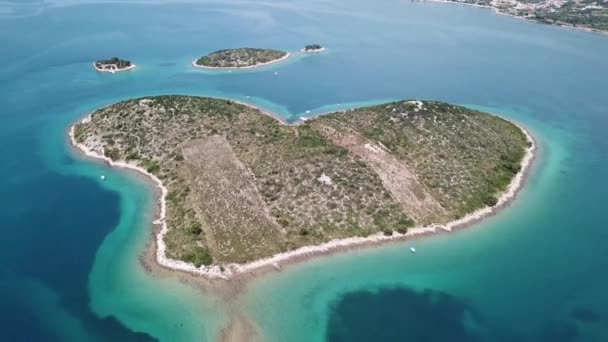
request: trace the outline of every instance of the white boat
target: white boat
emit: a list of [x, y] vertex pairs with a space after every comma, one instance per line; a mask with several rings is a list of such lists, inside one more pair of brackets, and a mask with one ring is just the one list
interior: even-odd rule
[[412, 253], [416, 253], [416, 249], [414, 247], [410, 247], [411, 254]]
[[101, 175], [100, 178], [101, 180], [105, 180], [105, 175]]
[[312, 112], [309, 110], [308, 110], [304, 113], [309, 114]]

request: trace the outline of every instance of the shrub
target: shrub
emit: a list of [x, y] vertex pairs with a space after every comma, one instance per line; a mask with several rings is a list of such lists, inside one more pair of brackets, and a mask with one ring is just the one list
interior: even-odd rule
[[333, 210], [337, 208], [338, 207], [337, 203], [333, 202], [327, 202], [327, 208], [331, 210]]
[[151, 173], [155, 173], [159, 171], [160, 171], [160, 167], [157, 163], [153, 162], [151, 162], [149, 166], [146, 168], [147, 172]]
[[193, 235], [198, 235], [203, 231], [199, 222], [195, 222], [188, 228], [188, 232]]
[[373, 214], [373, 222], [375, 225], [379, 227], [383, 230], [386, 228], [386, 219], [388, 215], [387, 211], [381, 210]]
[[203, 265], [210, 265], [212, 262], [212, 258], [207, 249], [202, 247], [196, 246], [193, 251], [189, 253], [184, 256], [184, 261], [191, 262], [194, 266], [199, 267]]
[[119, 160], [120, 156], [120, 151], [116, 148], [112, 148], [105, 151], [105, 155], [109, 158], [113, 160]]
[[139, 158], [138, 152], [136, 151], [133, 151], [129, 152], [126, 158], [128, 160], [138, 160]]
[[494, 195], [488, 194], [486, 195], [485, 195], [483, 200], [484, 204], [490, 207], [492, 207], [496, 205], [498, 201], [497, 199]]
[[297, 141], [298, 147], [307, 148], [315, 148], [322, 147], [327, 145], [327, 141], [317, 132], [312, 130], [309, 126], [300, 126], [299, 129], [299, 136], [298, 134], [299, 139]]
[[396, 229], [399, 233], [403, 234], [407, 233], [408, 228], [412, 226], [414, 223], [411, 219], [405, 216], [401, 216], [396, 223]]
[[406, 234], [408, 230], [408, 228], [407, 227], [403, 227], [399, 226], [400, 227], [397, 227], [396, 231], [401, 234]]

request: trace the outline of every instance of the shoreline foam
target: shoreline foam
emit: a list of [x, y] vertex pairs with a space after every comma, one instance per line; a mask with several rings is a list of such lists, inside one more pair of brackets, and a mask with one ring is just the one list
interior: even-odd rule
[[[514, 199], [524, 182], [532, 162], [535, 156], [536, 142], [524, 127], [514, 122], [510, 121], [522, 130], [530, 144], [521, 162], [521, 169], [513, 178], [507, 188], [499, 197], [497, 203], [494, 207], [484, 207], [457, 220], [451, 221], [445, 224], [435, 224], [410, 228], [405, 235], [395, 232], [389, 236], [385, 236], [382, 232], [366, 237], [354, 237], [334, 240], [318, 245], [301, 247], [294, 250], [276, 254], [272, 256], [243, 264], [225, 264], [223, 273], [218, 265], [196, 267], [192, 264], [183, 261], [167, 258], [166, 253], [166, 246], [163, 239], [168, 230], [168, 226], [165, 220], [166, 216], [166, 196], [168, 192], [159, 178], [135, 164], [122, 161], [114, 161], [109, 158], [94, 151], [85, 145], [76, 142], [74, 132], [76, 123], [88, 123], [91, 119], [91, 114], [70, 126], [69, 135], [71, 144], [86, 156], [103, 161], [112, 166], [136, 171], [151, 179], [160, 192], [158, 217], [151, 224], [156, 225], [161, 225], [161, 230], [155, 235], [155, 261], [161, 266], [173, 270], [180, 271], [210, 279], [230, 279], [270, 267], [280, 271], [282, 265], [286, 265], [313, 257], [355, 248], [381, 244], [393, 241], [406, 240], [416, 237], [448, 232], [470, 225], [497, 212]], [[230, 100], [259, 110], [286, 124], [278, 116], [246, 103]]]
[[255, 64], [254, 65], [238, 67], [215, 67], [199, 65], [196, 63], [199, 59], [192, 61], [192, 66], [196, 68], [211, 70], [232, 70], [251, 69], [258, 68], [285, 61], [293, 56], [293, 54], [287, 51], [286, 54], [280, 58], [267, 62]]

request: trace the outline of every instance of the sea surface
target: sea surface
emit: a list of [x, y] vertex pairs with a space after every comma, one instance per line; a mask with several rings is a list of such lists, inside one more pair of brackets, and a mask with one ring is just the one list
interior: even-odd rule
[[[608, 92], [608, 36], [537, 24], [494, 13], [488, 9], [437, 3], [402, 1], [271, 0], [249, 1], [80, 1], [0, 1], [0, 233], [0, 341], [212, 341], [235, 313], [219, 298], [176, 281], [147, 274], [138, 259], [149, 239], [154, 200], [152, 190], [135, 176], [80, 158], [66, 140], [68, 125], [96, 108], [128, 98], [158, 94], [184, 94], [223, 97], [250, 102], [290, 120], [334, 110], [397, 99], [429, 99], [446, 101], [494, 112], [525, 125], [537, 139], [539, 151], [527, 183], [517, 200], [498, 215], [457, 233], [325, 257], [289, 267], [252, 282], [235, 301], [265, 341], [608, 341], [608, 176]], [[243, 72], [209, 72], [193, 69], [189, 63], [197, 57], [217, 49], [248, 46], [295, 51], [312, 42], [327, 46], [326, 54], [299, 57], [280, 65]], [[138, 69], [117, 75], [94, 73], [92, 61], [116, 55], [133, 60]]]

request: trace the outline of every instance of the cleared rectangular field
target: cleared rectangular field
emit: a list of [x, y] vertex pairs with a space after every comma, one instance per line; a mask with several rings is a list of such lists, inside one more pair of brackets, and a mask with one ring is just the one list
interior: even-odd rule
[[186, 162], [188, 177], [194, 191], [195, 209], [201, 221], [209, 247], [217, 261], [243, 262], [282, 251], [283, 240], [280, 228], [272, 217], [253, 182], [253, 177], [235, 156], [229, 143], [222, 137], [216, 135], [188, 143], [183, 149], [183, 155]]

